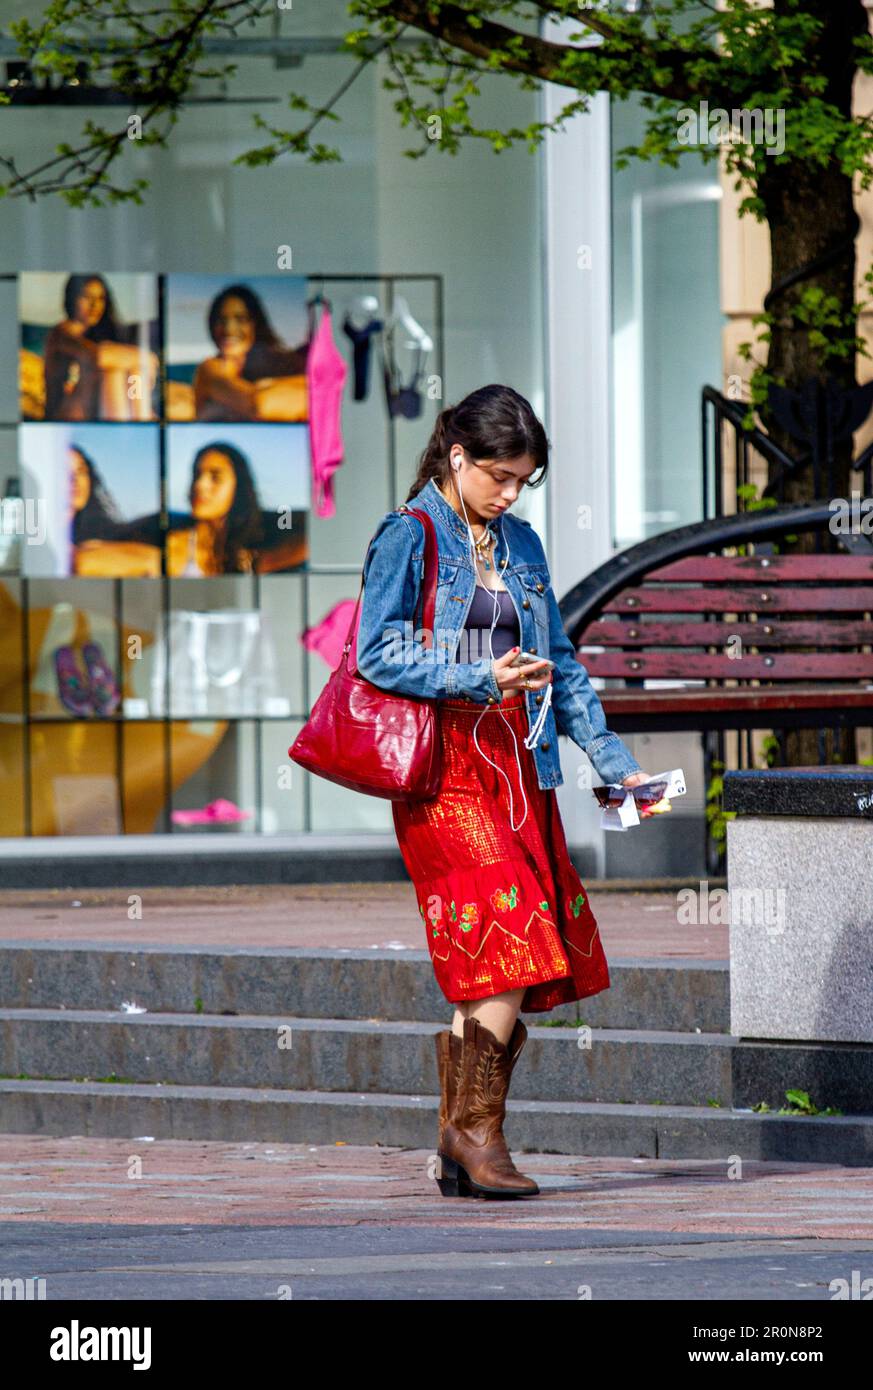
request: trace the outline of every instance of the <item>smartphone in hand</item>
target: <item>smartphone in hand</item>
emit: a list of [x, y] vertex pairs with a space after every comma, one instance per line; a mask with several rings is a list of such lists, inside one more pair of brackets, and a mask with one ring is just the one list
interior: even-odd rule
[[512, 667], [517, 667], [537, 663], [545, 663], [549, 669], [555, 669], [555, 662], [550, 659], [536, 655], [526, 651], [522, 651], [508, 664]]

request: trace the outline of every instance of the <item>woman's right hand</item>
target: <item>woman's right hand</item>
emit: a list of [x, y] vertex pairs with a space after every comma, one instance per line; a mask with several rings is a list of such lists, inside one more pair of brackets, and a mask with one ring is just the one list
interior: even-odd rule
[[512, 661], [517, 657], [520, 648], [516, 647], [492, 662], [496, 681], [501, 690], [513, 691], [522, 689], [539, 690], [551, 682], [553, 673], [551, 667], [545, 666], [543, 660], [525, 664], [521, 666], [511, 666]]

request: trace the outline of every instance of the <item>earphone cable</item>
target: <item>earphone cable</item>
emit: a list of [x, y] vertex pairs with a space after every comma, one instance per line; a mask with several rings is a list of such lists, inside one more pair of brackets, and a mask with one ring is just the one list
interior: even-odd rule
[[[505, 772], [485, 754], [478, 742], [477, 733], [478, 725], [488, 712], [486, 708], [478, 718], [473, 730], [474, 744], [481, 755], [507, 782], [510, 801], [510, 825], [513, 831], [519, 831], [527, 819], [528, 805], [523, 782], [523, 775], [515, 732], [503, 713], [498, 709], [498, 713], [512, 736], [521, 792], [525, 805], [525, 812], [518, 826], [513, 825], [513, 792], [510, 780]], [[466, 510], [460, 483], [460, 464], [455, 466], [457, 489], [467, 527], [474, 578], [477, 574], [475, 540]], [[546, 699], [532, 730], [524, 741], [524, 746], [530, 750], [534, 746], [551, 703], [552, 686], [549, 682]], [[492, 636], [500, 611], [497, 590], [489, 588], [494, 602], [494, 613], [489, 631], [489, 650], [492, 661], [496, 659], [493, 650]], [[502, 567], [498, 573], [498, 578], [502, 578], [509, 563], [510, 553], [509, 543], [504, 534], [503, 517], [500, 518], [500, 534], [506, 545], [506, 556]]]

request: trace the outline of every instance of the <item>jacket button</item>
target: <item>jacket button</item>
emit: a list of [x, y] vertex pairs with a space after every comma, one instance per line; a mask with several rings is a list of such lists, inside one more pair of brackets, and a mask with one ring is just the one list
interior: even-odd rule
[[537, 654], [537, 650], [536, 646], [530, 646], [528, 650], [533, 654]]
[[544, 592], [544, 586], [542, 582], [537, 582], [536, 587], [539, 592]]
[[522, 607], [526, 609], [530, 609], [530, 601], [525, 598], [522, 602]]
[[541, 743], [540, 747], [545, 751], [549, 750], [550, 744], [547, 740]]
[[495, 703], [496, 701], [494, 696], [489, 694], [487, 698], [487, 702], [490, 703]]
[[541, 692], [535, 696], [535, 703], [540, 704], [544, 698]]

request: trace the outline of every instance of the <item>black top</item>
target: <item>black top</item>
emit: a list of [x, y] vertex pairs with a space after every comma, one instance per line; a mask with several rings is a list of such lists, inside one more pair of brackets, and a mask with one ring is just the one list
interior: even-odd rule
[[[491, 656], [492, 650], [495, 657], [502, 656], [520, 641], [518, 618], [509, 591], [492, 591], [477, 582], [474, 595], [464, 627], [467, 647], [467, 660], [472, 661]], [[494, 616], [494, 598], [499, 601], [500, 611], [489, 641], [489, 634]]]

